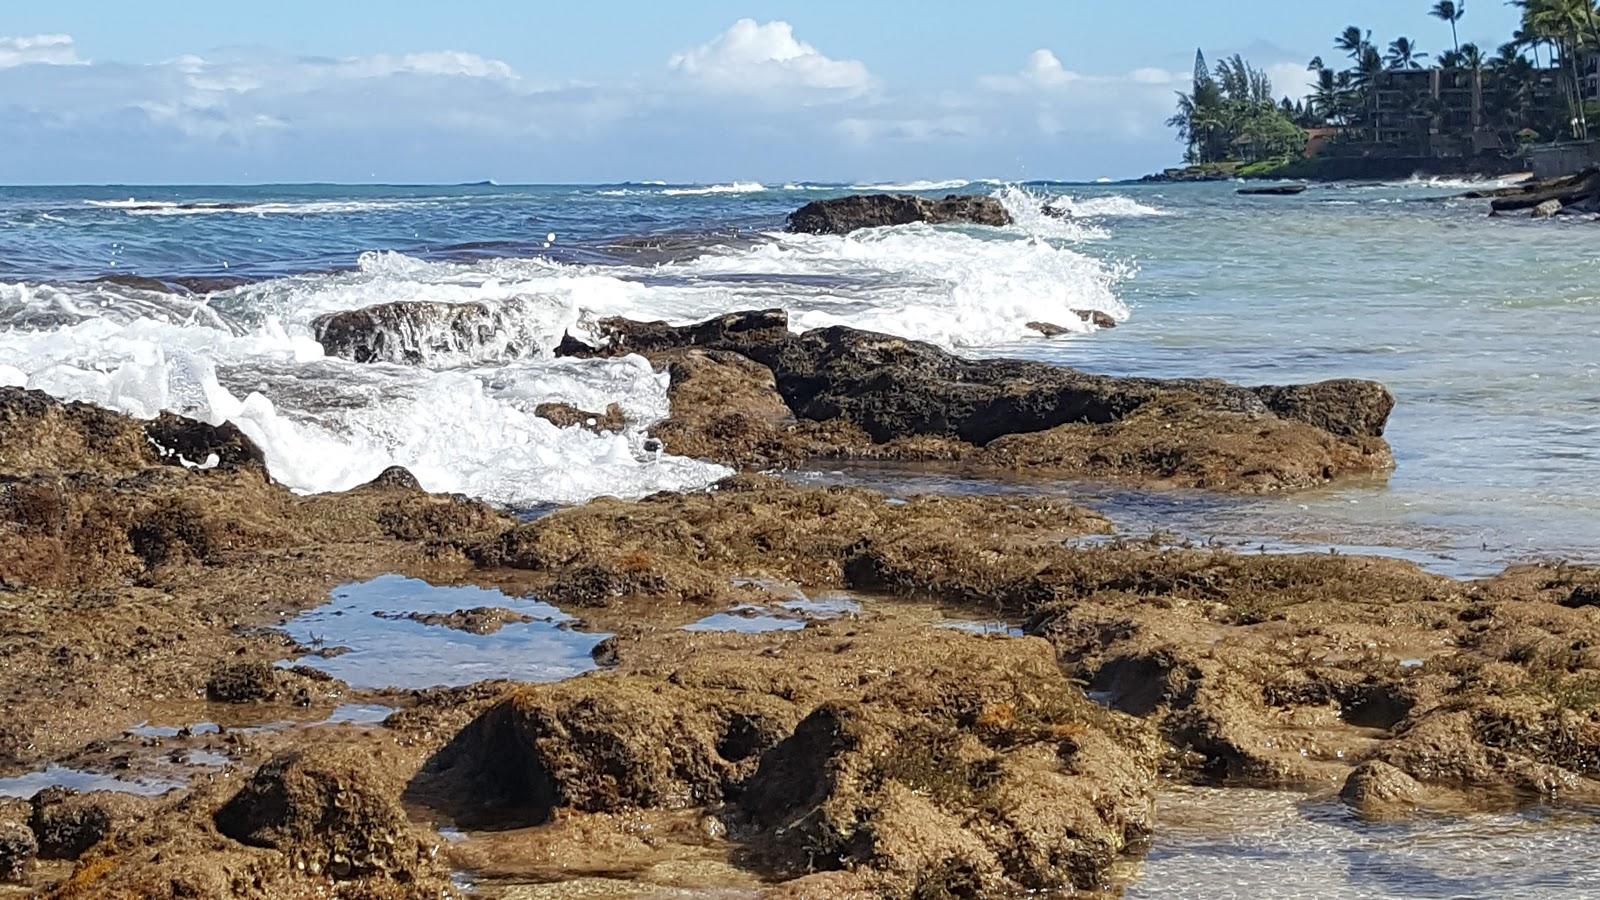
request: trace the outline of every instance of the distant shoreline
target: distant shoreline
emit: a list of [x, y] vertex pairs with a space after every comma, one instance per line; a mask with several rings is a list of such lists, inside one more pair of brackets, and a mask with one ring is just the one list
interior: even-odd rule
[[1399, 157], [1332, 157], [1252, 164], [1221, 163], [1170, 168], [1141, 178], [1142, 183], [1172, 183], [1241, 180], [1301, 180], [1317, 182], [1386, 181], [1420, 176], [1429, 177], [1498, 178], [1528, 171], [1526, 161], [1518, 158], [1483, 157], [1445, 158]]

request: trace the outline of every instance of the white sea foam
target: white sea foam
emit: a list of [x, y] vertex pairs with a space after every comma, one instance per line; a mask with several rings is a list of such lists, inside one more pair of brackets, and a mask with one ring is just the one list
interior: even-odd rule
[[[592, 338], [594, 321], [609, 314], [685, 323], [735, 309], [782, 306], [797, 330], [842, 323], [968, 349], [1028, 338], [1033, 320], [1087, 331], [1074, 310], [1098, 310], [1121, 320], [1128, 312], [1114, 292], [1127, 270], [1092, 257], [1079, 245], [1100, 233], [1086, 223], [1042, 216], [1040, 198], [1008, 187], [999, 193], [1019, 222], [1010, 230], [917, 226], [865, 230], [848, 236], [770, 235], [755, 245], [712, 249], [697, 258], [650, 266], [579, 266], [528, 257], [437, 263], [392, 252], [363, 253], [353, 270], [269, 279], [198, 297], [108, 284], [0, 284], [0, 383], [23, 384], [147, 417], [166, 409], [214, 422], [233, 421], [262, 446], [275, 477], [300, 491], [338, 490], [361, 484], [392, 463], [409, 467], [429, 489], [459, 491], [507, 503], [575, 502], [600, 494], [635, 496], [658, 490], [701, 488], [727, 473], [726, 468], [647, 450], [645, 429], [667, 413], [666, 379], [641, 359], [557, 360], [549, 353], [565, 332]], [[397, 301], [487, 304], [503, 315], [497, 330], [412, 365], [358, 364], [326, 356], [312, 334], [317, 315]], [[630, 420], [620, 436], [557, 428], [532, 412], [542, 402], [565, 402], [597, 412], [617, 402]], [[723, 193], [733, 185], [696, 189]]]
[[252, 215], [256, 216], [345, 214], [376, 211], [412, 209], [436, 204], [452, 198], [436, 197], [399, 199], [278, 201], [255, 203], [219, 203], [207, 201], [176, 202], [172, 201], [150, 201], [131, 198], [124, 200], [85, 200], [86, 204], [92, 207], [121, 210], [130, 216]]
[[[509, 503], [577, 502], [599, 494], [634, 496], [659, 490], [699, 488], [728, 473], [723, 467], [646, 450], [644, 429], [666, 414], [666, 380], [638, 356], [615, 360], [518, 359], [497, 367], [443, 370], [385, 365], [361, 365], [327, 357], [305, 327], [267, 316], [251, 329], [176, 324], [145, 317], [98, 316], [53, 329], [0, 331], [0, 356], [10, 360], [0, 379], [149, 418], [165, 408], [211, 422], [233, 421], [263, 448], [274, 476], [296, 490], [314, 492], [353, 488], [393, 463], [409, 467], [428, 489], [461, 492]], [[579, 428], [560, 429], [532, 413], [539, 403], [555, 401], [598, 410], [617, 402], [630, 417], [628, 430], [618, 435], [596, 435]]]
[[671, 196], [692, 195], [727, 194], [754, 193], [768, 190], [763, 184], [756, 182], [735, 182], [731, 183], [691, 187], [669, 188], [662, 190], [661, 194]]
[[965, 179], [950, 179], [946, 180], [918, 180], [903, 182], [869, 183], [852, 184], [850, 189], [859, 190], [872, 190], [927, 191], [955, 189], [975, 182]]
[[1528, 175], [1514, 175], [1497, 178], [1482, 178], [1431, 176], [1414, 176], [1404, 181], [1392, 183], [1402, 186], [1466, 190], [1487, 190], [1513, 186], [1527, 181]]

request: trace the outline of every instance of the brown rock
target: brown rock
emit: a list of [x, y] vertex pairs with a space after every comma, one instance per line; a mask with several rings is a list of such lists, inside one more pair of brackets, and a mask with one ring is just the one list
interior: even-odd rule
[[311, 873], [323, 873], [337, 880], [376, 876], [407, 880], [422, 866], [427, 857], [398, 802], [374, 782], [372, 758], [353, 748], [332, 747], [279, 753], [258, 769], [247, 784], [215, 814], [217, 831], [244, 844], [278, 850]]
[[541, 403], [535, 407], [535, 415], [541, 417], [561, 428], [580, 427], [598, 433], [619, 433], [626, 427], [626, 418], [620, 405], [616, 403], [610, 404], [604, 413], [594, 413], [585, 411], [566, 403]]
[[77, 859], [92, 847], [148, 814], [152, 803], [146, 798], [110, 792], [81, 793], [60, 787], [52, 787], [39, 792], [32, 798], [32, 813], [29, 826], [37, 840], [39, 858], [47, 859]]
[[1340, 797], [1348, 805], [1365, 814], [1377, 814], [1398, 812], [1415, 806], [1421, 801], [1423, 792], [1422, 785], [1409, 775], [1390, 764], [1377, 760], [1370, 760], [1360, 765], [1350, 773], [1341, 790]]
[[31, 829], [20, 822], [0, 821], [0, 883], [24, 881], [32, 867], [33, 861], [38, 854], [38, 843]]

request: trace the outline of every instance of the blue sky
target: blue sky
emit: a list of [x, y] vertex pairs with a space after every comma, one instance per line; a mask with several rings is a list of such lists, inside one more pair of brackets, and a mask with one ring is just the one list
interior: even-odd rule
[[[1126, 177], [1174, 162], [1179, 149], [1162, 123], [1200, 45], [1213, 57], [1239, 51], [1272, 74], [1279, 93], [1299, 93], [1311, 55], [1332, 55], [1331, 37], [1349, 23], [1368, 27], [1384, 42], [1402, 32], [1434, 52], [1449, 45], [1448, 27], [1426, 15], [1428, 0], [1182, 2], [1178, 0], [1023, 0], [986, 4], [892, 0], [780, 2], [393, 2], [277, 0], [273, 3], [56, 1], [11, 4], [0, 25], [0, 182], [19, 183], [342, 181], [540, 181]], [[1508, 37], [1517, 14], [1497, 0], [1474, 0], [1462, 24], [1462, 39], [1493, 47]]]

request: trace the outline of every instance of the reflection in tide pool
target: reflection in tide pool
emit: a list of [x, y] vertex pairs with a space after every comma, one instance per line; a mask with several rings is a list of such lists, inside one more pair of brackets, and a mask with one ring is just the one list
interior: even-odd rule
[[121, 777], [108, 773], [81, 770], [50, 763], [45, 769], [7, 778], [0, 778], [0, 797], [30, 798], [41, 790], [52, 787], [62, 787], [77, 791], [108, 791], [153, 796], [184, 786], [183, 781], [146, 777]]
[[1518, 813], [1424, 816], [1400, 822], [1363, 822], [1337, 803], [1308, 800], [1299, 794], [1243, 789], [1178, 788], [1160, 795], [1158, 827], [1147, 856], [1134, 869], [1125, 899], [1182, 897], [1194, 900], [1261, 898], [1336, 900], [1378, 898], [1556, 898], [1600, 896], [1600, 822], [1594, 810], [1537, 808]]
[[[359, 688], [458, 686], [496, 678], [545, 683], [564, 679], [595, 669], [590, 653], [607, 634], [576, 631], [574, 619], [549, 604], [506, 595], [495, 590], [469, 586], [438, 587], [419, 580], [390, 575], [334, 589], [329, 603], [300, 614], [283, 627], [295, 641], [318, 648], [350, 648], [345, 653], [304, 656], [295, 663], [314, 667]], [[493, 634], [480, 635], [405, 619], [406, 613], [448, 613], [480, 607], [501, 607], [528, 617], [533, 621], [509, 623]]]

